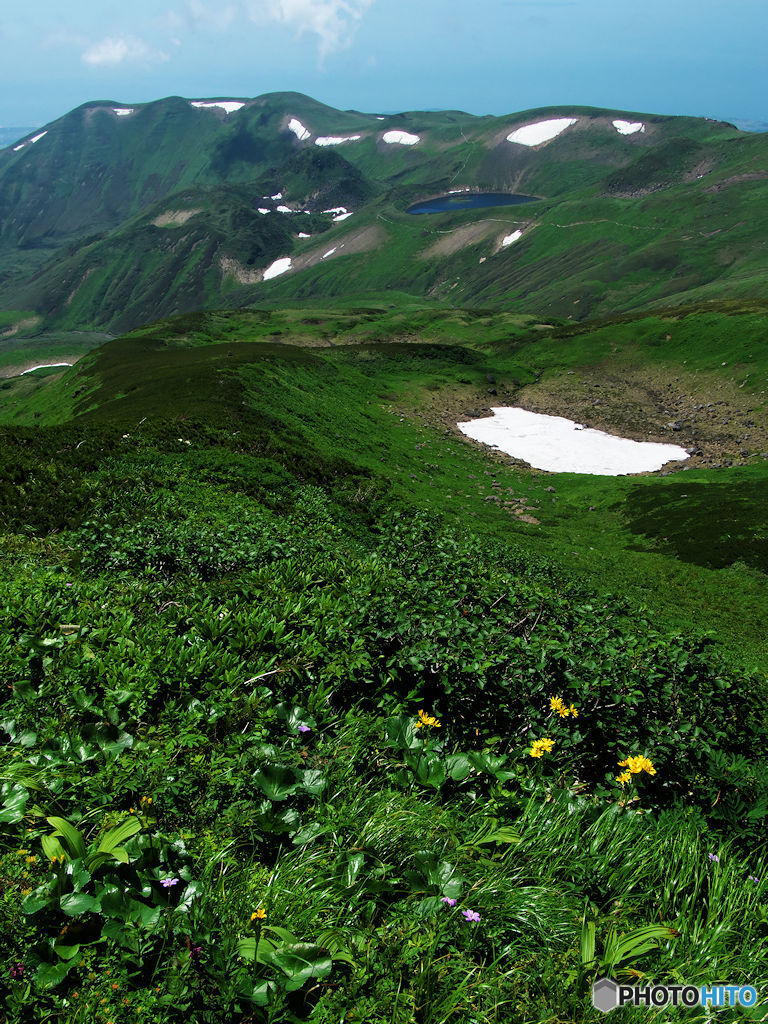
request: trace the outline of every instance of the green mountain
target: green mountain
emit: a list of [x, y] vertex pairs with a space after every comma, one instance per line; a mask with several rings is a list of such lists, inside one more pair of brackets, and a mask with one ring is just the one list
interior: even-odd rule
[[[768, 187], [768, 141], [724, 123], [685, 117], [663, 117], [584, 108], [549, 108], [500, 117], [475, 117], [458, 112], [410, 113], [385, 117], [337, 111], [298, 94], [280, 93], [244, 101], [238, 109], [194, 105], [178, 97], [128, 108], [105, 102], [89, 103], [53, 123], [28, 142], [0, 153], [0, 302], [5, 310], [33, 310], [45, 328], [122, 331], [158, 316], [211, 307], [403, 291], [415, 297], [519, 308], [566, 319], [760, 292], [765, 274], [765, 245], [757, 230]], [[405, 211], [416, 200], [455, 190], [516, 192], [538, 198], [529, 205], [412, 216]], [[512, 131], [558, 118], [574, 120], [560, 135], [532, 146], [508, 141]], [[342, 221], [311, 222], [305, 215], [337, 207], [352, 214]], [[290, 269], [273, 279], [262, 276], [276, 259], [292, 260]]]

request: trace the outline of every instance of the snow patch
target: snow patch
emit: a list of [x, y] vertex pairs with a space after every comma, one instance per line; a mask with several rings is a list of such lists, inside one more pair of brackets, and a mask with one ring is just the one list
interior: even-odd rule
[[522, 235], [522, 230], [519, 229], [502, 238], [501, 247], [505, 247], [517, 241]]
[[587, 428], [568, 419], [535, 413], [516, 407], [494, 407], [492, 417], [457, 424], [462, 433], [476, 440], [528, 462], [535, 468], [548, 471], [614, 476], [659, 470], [666, 462], [687, 460], [687, 451], [676, 445], [635, 441]]
[[297, 212], [288, 207], [284, 205], [279, 205], [276, 207], [276, 211], [282, 213], [291, 214]]
[[310, 132], [304, 127], [302, 123], [295, 118], [291, 118], [289, 122], [288, 129], [295, 134], [297, 138], [301, 141], [305, 140], [310, 137]]
[[353, 215], [352, 212], [344, 212], [346, 213], [341, 213], [333, 217], [333, 223], [339, 223], [345, 220], [349, 217]]
[[35, 143], [47, 134], [47, 131], [44, 131], [31, 138], [24, 141], [13, 147], [13, 152], [17, 152], [22, 149], [27, 145]]
[[535, 146], [552, 140], [566, 129], [577, 122], [578, 118], [556, 118], [523, 126], [510, 133], [507, 137], [507, 141], [529, 146]]
[[312, 237], [310, 236], [312, 235], [303, 232], [299, 232], [298, 234], [298, 238], [302, 238], [304, 239]]
[[258, 208], [258, 213], [262, 215], [266, 215], [270, 213], [271, 212], [269, 209], [265, 208]]
[[208, 109], [217, 107], [221, 108], [228, 114], [232, 113], [242, 108], [245, 104], [240, 101], [225, 101], [190, 101], [192, 106], [198, 108], [203, 108]]
[[282, 192], [279, 192], [273, 196], [267, 197], [272, 199], [273, 200], [281, 200], [283, 197]]
[[134, 113], [135, 108], [112, 108], [113, 113], [120, 117], [124, 116], [128, 116]]
[[290, 270], [292, 265], [292, 261], [290, 257], [285, 257], [274, 261], [263, 273], [263, 280], [269, 280], [278, 276]]
[[338, 247], [334, 247], [327, 252], [320, 258], [323, 259], [323, 260], [330, 256], [334, 253], [336, 252]]
[[420, 141], [420, 136], [397, 130], [387, 131], [383, 136], [383, 142], [390, 144], [413, 145]]
[[43, 368], [62, 367], [66, 366], [68, 367], [73, 365], [72, 363], [64, 362], [60, 362], [61, 363], [42, 364], [29, 368], [23, 371], [21, 375], [27, 374]]
[[613, 126], [620, 135], [630, 135], [639, 132], [645, 132], [645, 124], [641, 122], [630, 122], [626, 120], [619, 119], [611, 121]]
[[322, 211], [322, 213], [327, 214], [342, 214], [347, 212], [347, 209], [344, 207], [337, 207], [335, 208], [330, 208]]
[[315, 145], [322, 146], [339, 145], [345, 143], [359, 140], [362, 137], [359, 135], [354, 135], [350, 136], [342, 137], [337, 136], [319, 137], [315, 139]]

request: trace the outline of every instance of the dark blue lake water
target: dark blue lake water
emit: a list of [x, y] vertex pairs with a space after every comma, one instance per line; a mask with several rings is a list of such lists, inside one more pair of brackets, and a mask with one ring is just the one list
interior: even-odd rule
[[522, 204], [536, 201], [536, 197], [505, 193], [454, 193], [414, 204], [405, 211], [410, 214], [420, 214], [444, 212], [454, 212], [466, 209], [483, 208]]

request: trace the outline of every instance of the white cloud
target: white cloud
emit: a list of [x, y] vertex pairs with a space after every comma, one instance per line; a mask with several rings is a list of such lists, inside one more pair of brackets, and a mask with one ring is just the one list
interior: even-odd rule
[[317, 36], [320, 59], [349, 45], [358, 23], [367, 9], [371, 6], [374, 0], [247, 0], [247, 13], [254, 22], [262, 22], [266, 19], [279, 22], [295, 29], [300, 34], [309, 32]]
[[237, 16], [237, 8], [232, 4], [220, 5], [210, 8], [200, 0], [187, 0], [186, 7], [186, 19], [196, 27], [223, 29], [228, 28]]
[[106, 37], [98, 42], [91, 45], [82, 53], [81, 58], [84, 63], [92, 67], [115, 66], [126, 63], [155, 63], [164, 62], [169, 59], [168, 55], [162, 51], [153, 49], [141, 40], [133, 36]]

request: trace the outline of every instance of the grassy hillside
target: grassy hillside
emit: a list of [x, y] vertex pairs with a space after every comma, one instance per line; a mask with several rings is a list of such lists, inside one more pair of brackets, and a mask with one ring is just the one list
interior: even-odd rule
[[[168, 405], [180, 416], [196, 418], [202, 406], [229, 416], [227, 381], [237, 372], [273, 441], [347, 464], [371, 479], [371, 492], [394, 496], [462, 523], [470, 516], [481, 535], [507, 538], [522, 550], [554, 561], [645, 606], [669, 625], [713, 637], [748, 668], [768, 668], [762, 623], [768, 610], [764, 579], [768, 556], [761, 524], [768, 457], [765, 398], [768, 367], [762, 340], [766, 311], [758, 305], [682, 313], [544, 330], [529, 318], [475, 311], [425, 310], [398, 305], [395, 309], [349, 308], [194, 314], [157, 324], [106, 344], [57, 379], [9, 383], [0, 395], [6, 423], [105, 423], [133, 436], [136, 423], [146, 432]], [[673, 475], [609, 478], [534, 472], [467, 440], [455, 427], [459, 421], [488, 414], [489, 404], [513, 404], [572, 417], [591, 426], [644, 440], [673, 441], [696, 453]], [[724, 587], [734, 599], [722, 602]]]
[[[558, 348], [585, 373], [615, 340], [661, 375], [652, 319], [549, 333], [511, 315], [360, 309], [190, 314], [109, 342], [14, 407], [6, 392], [6, 416], [51, 426], [4, 426], [0, 486], [4, 679], [0, 859], [4, 994], [9, 1020], [188, 1020], [413, 1022], [596, 1019], [589, 996], [591, 979], [609, 971], [624, 980], [759, 982], [765, 971], [765, 685], [757, 634], [765, 617], [764, 563], [696, 564], [683, 551], [630, 549], [625, 515], [649, 537], [648, 513], [669, 522], [677, 504], [645, 500], [653, 488], [718, 488], [723, 477], [713, 470], [616, 480], [544, 475], [491, 459], [444, 426], [440, 414], [490, 401], [488, 373], [501, 394], [552, 385]], [[661, 603], [687, 590], [692, 600], [725, 585], [747, 639], [737, 660], [736, 615], [682, 606], [676, 628]], [[756, 329], [755, 311], [709, 313], [709, 336], [732, 336], [734, 358]], [[697, 354], [682, 336], [672, 365], [676, 376], [708, 368], [705, 344]], [[763, 464], [730, 471], [760, 486]], [[600, 528], [587, 524], [586, 495], [599, 506]], [[704, 1015], [676, 1010], [668, 1019], [705, 1020]], [[746, 587], [760, 606], [750, 621]], [[568, 560], [566, 543], [586, 556]]]

